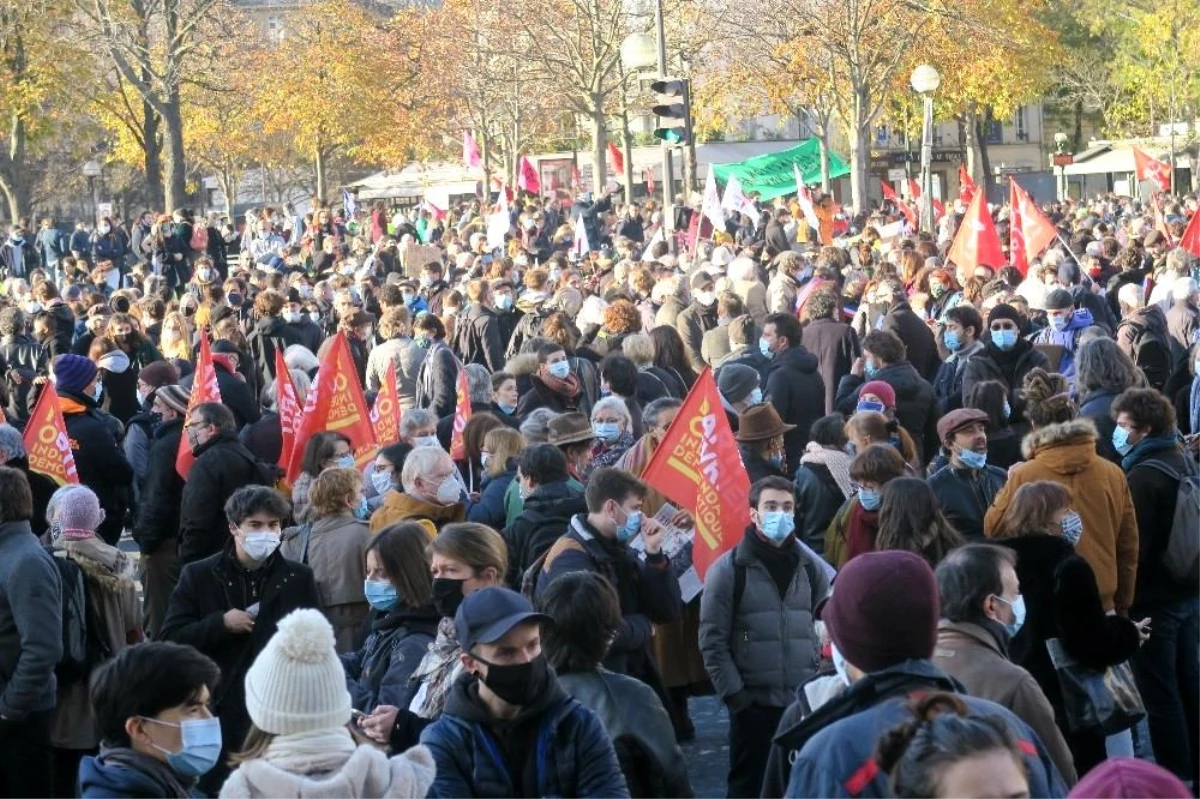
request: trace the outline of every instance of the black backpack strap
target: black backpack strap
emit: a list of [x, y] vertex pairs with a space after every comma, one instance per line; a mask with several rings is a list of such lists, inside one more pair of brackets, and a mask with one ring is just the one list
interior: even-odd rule
[[734, 557], [733, 567], [734, 569], [734, 582], [732, 602], [732, 618], [736, 620], [745, 590], [746, 584], [746, 566], [736, 563], [736, 557]]

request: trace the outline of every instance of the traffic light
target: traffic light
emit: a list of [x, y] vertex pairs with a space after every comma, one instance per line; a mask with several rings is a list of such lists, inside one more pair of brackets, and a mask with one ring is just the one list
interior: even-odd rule
[[671, 146], [687, 145], [692, 139], [692, 126], [690, 108], [690, 81], [682, 80], [661, 80], [650, 83], [651, 90], [657, 94], [659, 103], [652, 108], [652, 112], [657, 116], [659, 125], [654, 132], [655, 137]]

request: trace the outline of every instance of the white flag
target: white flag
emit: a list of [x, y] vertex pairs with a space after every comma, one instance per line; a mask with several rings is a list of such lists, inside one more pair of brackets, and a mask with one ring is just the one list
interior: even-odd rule
[[591, 247], [589, 242], [586, 228], [582, 213], [577, 217], [574, 232], [573, 251], [580, 259], [586, 253], [591, 251]]
[[651, 252], [656, 243], [664, 241], [663, 227], [660, 225], [650, 240], [644, 247], [641, 257], [641, 262], [649, 262], [653, 260]]
[[804, 183], [798, 166], [794, 162], [793, 166], [797, 188], [797, 199], [803, 214], [809, 226], [818, 231], [820, 230], [820, 223], [817, 217], [808, 191]]
[[714, 232], [725, 232], [725, 217], [718, 192], [714, 168], [711, 163], [705, 186], [702, 202], [702, 214], [710, 220], [714, 227]]
[[752, 201], [746, 196], [736, 175], [730, 174], [721, 204], [723, 210], [735, 211], [748, 216], [757, 222], [758, 212]]

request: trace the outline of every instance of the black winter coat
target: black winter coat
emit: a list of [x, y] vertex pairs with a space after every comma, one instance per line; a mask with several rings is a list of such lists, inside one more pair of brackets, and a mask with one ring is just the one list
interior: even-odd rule
[[557, 481], [536, 487], [525, 500], [522, 512], [503, 532], [509, 555], [509, 569], [507, 579], [508, 585], [519, 586], [524, 573], [555, 541], [566, 533], [570, 520], [575, 514], [587, 514], [587, 506], [583, 493], [570, 488], [566, 481]]
[[219, 551], [230, 539], [224, 508], [225, 503], [236, 490], [247, 485], [272, 485], [273, 481], [251, 452], [232, 436], [217, 436], [201, 445], [186, 481], [181, 498], [179, 537], [179, 555], [181, 563], [187, 564], [209, 556]]
[[775, 355], [771, 367], [764, 390], [765, 399], [774, 405], [784, 423], [795, 425], [794, 429], [784, 434], [786, 454], [786, 474], [794, 474], [809, 439], [812, 424], [825, 414], [826, 393], [823, 379], [818, 370], [818, 359], [801, 345]]
[[984, 538], [984, 517], [996, 495], [1007, 481], [1007, 472], [993, 465], [988, 465], [982, 470], [956, 468], [951, 465], [946, 465], [931, 476], [927, 482], [940, 503], [942, 512], [954, 528], [969, 542], [981, 542]]
[[279, 463], [282, 449], [282, 433], [280, 419], [277, 413], [273, 411], [265, 411], [259, 420], [244, 427], [239, 431], [238, 440], [249, 449], [258, 460], [268, 464]]
[[141, 498], [132, 535], [139, 545], [143, 555], [151, 554], [166, 541], [176, 538], [179, 534], [181, 505], [185, 482], [176, 471], [175, 464], [183, 432], [184, 419], [175, 419], [161, 424], [153, 433], [147, 460], [146, 471], [140, 494]]
[[451, 349], [441, 340], [431, 345], [418, 371], [415, 401], [417, 407], [431, 410], [439, 419], [455, 412], [457, 399], [457, 372], [459, 364]]
[[421, 684], [409, 680], [436, 636], [440, 618], [432, 607], [415, 610], [404, 607], [388, 612], [373, 612], [370, 633], [359, 650], [341, 655], [353, 708], [369, 713], [380, 704], [407, 708]]
[[[216, 662], [222, 677], [213, 692], [212, 707], [221, 722], [223, 755], [219, 764], [225, 764], [227, 754], [240, 748], [251, 723], [245, 708], [244, 679], [249, 668], [275, 632], [279, 621], [293, 611], [302, 608], [322, 609], [313, 573], [309, 567], [287, 560], [277, 551], [267, 558], [257, 570], [247, 571], [236, 560], [233, 543], [230, 539], [220, 551], [196, 562], [185, 565], [170, 599], [160, 635], [163, 640], [192, 646]], [[253, 631], [247, 634], [232, 633], [225, 627], [223, 615], [231, 609], [246, 609], [257, 602], [259, 606]], [[228, 766], [219, 765], [204, 777], [201, 788], [214, 796], [228, 773]]]
[[455, 331], [456, 349], [464, 364], [478, 363], [484, 366], [493, 373], [502, 371], [505, 363], [504, 352], [504, 345], [500, 321], [496, 313], [489, 308], [478, 304], [472, 304], [467, 310], [465, 315], [458, 320]]
[[0, 374], [3, 378], [7, 389], [8, 401], [4, 409], [6, 414], [22, 423], [28, 420], [33, 406], [30, 395], [34, 380], [38, 375], [48, 375], [48, 353], [43, 347], [24, 335], [4, 336], [0, 343]]
[[915, 313], [907, 301], [894, 302], [882, 320], [882, 329], [895, 333], [905, 343], [907, 350], [907, 359], [924, 379], [932, 381], [941, 363], [934, 334], [920, 316]]
[[821, 377], [824, 383], [825, 395], [825, 414], [831, 413], [835, 410], [836, 390], [840, 379], [849, 373], [855, 360], [861, 353], [861, 348], [856, 334], [850, 325], [833, 319], [815, 319], [806, 324], [803, 331], [802, 345], [818, 359]]
[[984, 351], [969, 359], [963, 370], [962, 381], [963, 398], [969, 396], [975, 384], [987, 380], [994, 380], [1003, 383], [1009, 390], [1008, 398], [1012, 408], [1012, 419], [1023, 418], [1024, 403], [1016, 393], [1022, 388], [1025, 376], [1034, 368], [1049, 369], [1048, 357], [1025, 339], [1019, 339], [1014, 348], [1007, 352], [1000, 350], [990, 340], [986, 341]]
[[[937, 451], [939, 445], [936, 430], [937, 418], [933, 390], [931, 384], [919, 375], [912, 365], [906, 361], [884, 367], [871, 379], [884, 381], [895, 390], [897, 406], [895, 412], [896, 421], [910, 434], [916, 444], [921, 463], [926, 463]], [[848, 374], [839, 383], [837, 398], [837, 410], [847, 416], [854, 414], [858, 401], [858, 391], [865, 381], [863, 377]]]
[[[1172, 577], [1164, 566], [1162, 560], [1166, 550], [1176, 510], [1179, 481], [1148, 461], [1159, 461], [1180, 476], [1188, 473], [1184, 455], [1179, 446], [1164, 447], [1156, 451], [1131, 453], [1135, 460], [1126, 471], [1138, 524], [1139, 538], [1139, 558], [1134, 602], [1129, 617], [1136, 619], [1153, 614], [1154, 605], [1179, 601], [1196, 596], [1196, 586], [1182, 583]], [[1191, 469], [1197, 469], [1196, 464], [1192, 462]]]
[[99, 409], [93, 399], [77, 393], [59, 389], [60, 404], [80, 483], [86, 485], [95, 492], [106, 517], [96, 532], [105, 541], [114, 547], [119, 540], [132, 493], [133, 471], [120, 445], [122, 429], [120, 422]]
[[[239, 429], [258, 420], [261, 415], [261, 411], [249, 385], [228, 370], [220, 363], [214, 362], [214, 368], [221, 396], [221, 401], [234, 415], [235, 426]], [[190, 391], [195, 375], [191, 374], [181, 379], [180, 385]]]
[[[277, 349], [285, 350], [290, 345], [303, 343], [302, 338], [297, 330], [283, 321], [280, 316], [269, 316], [259, 319], [247, 338], [249, 353], [254, 362], [254, 372], [256, 376], [256, 384], [259, 390], [273, 382], [275, 374], [275, 353]], [[254, 421], [251, 419], [243, 419], [242, 424]]]

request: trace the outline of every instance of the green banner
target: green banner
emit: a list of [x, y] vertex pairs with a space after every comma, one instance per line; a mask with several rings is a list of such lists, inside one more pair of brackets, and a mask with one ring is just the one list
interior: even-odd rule
[[[732, 174], [737, 177], [745, 194], [758, 193], [761, 200], [768, 201], [797, 191], [793, 165], [798, 166], [805, 184], [819, 183], [821, 179], [820, 146], [817, 138], [811, 138], [796, 146], [779, 152], [750, 158], [740, 162], [713, 165], [717, 180], [724, 185]], [[850, 174], [846, 163], [831, 151], [828, 156], [830, 179]]]

